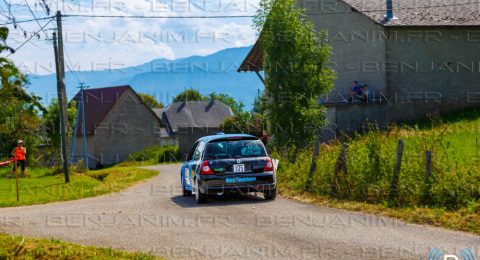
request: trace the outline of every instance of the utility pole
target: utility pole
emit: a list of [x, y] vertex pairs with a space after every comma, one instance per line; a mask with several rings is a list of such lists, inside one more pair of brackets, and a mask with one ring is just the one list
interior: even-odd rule
[[88, 168], [88, 150], [87, 143], [86, 131], [85, 108], [85, 100], [84, 89], [87, 88], [89, 88], [84, 85], [84, 83], [80, 83], [81, 93], [81, 103], [82, 123], [82, 129], [83, 149], [84, 163], [87, 168]]
[[[83, 82], [81, 83], [80, 84], [80, 97], [81, 99], [77, 106], [77, 112], [74, 131], [73, 132], [71, 144], [70, 149], [70, 163], [73, 163], [75, 150], [76, 138], [79, 126], [79, 125], [80, 119], [81, 121], [81, 129], [83, 145], [83, 161], [86, 167], [88, 168], [88, 152], [86, 132], [85, 119], [85, 97], [84, 92], [85, 88], [88, 88]], [[80, 118], [81, 115], [81, 119]]]
[[61, 16], [61, 12], [57, 11], [56, 15], [58, 38], [57, 33], [53, 32], [53, 41], [55, 54], [55, 58], [57, 79], [57, 91], [59, 104], [60, 118], [60, 124], [62, 159], [63, 169], [65, 177], [65, 182], [68, 183], [70, 182], [69, 173], [69, 165], [67, 145], [67, 134], [68, 130], [67, 123], [68, 121], [66, 111], [67, 110], [66, 99], [65, 77], [64, 59], [63, 44], [62, 23]]

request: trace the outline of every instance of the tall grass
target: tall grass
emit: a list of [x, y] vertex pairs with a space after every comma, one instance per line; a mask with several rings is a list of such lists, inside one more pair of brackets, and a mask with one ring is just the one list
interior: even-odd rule
[[154, 163], [158, 163], [179, 162], [182, 158], [181, 152], [178, 147], [174, 146], [153, 146], [148, 148], [147, 148], [137, 152], [130, 154], [128, 159], [129, 161], [140, 162], [150, 161]]
[[[333, 195], [331, 188], [334, 178], [334, 169], [340, 150], [341, 144], [322, 145], [317, 162], [317, 167], [312, 179], [311, 192], [315, 194], [337, 198], [379, 204], [388, 204], [398, 139], [404, 140], [405, 146], [401, 169], [399, 176], [397, 205], [401, 207], [409, 207], [426, 206], [454, 210], [465, 207], [475, 208], [480, 198], [480, 154], [479, 150], [480, 126], [480, 113], [470, 112], [478, 116], [467, 117], [463, 120], [456, 118], [453, 122], [436, 117], [427, 122], [412, 126], [394, 126], [386, 131], [380, 131], [375, 125], [371, 124], [363, 135], [358, 135], [347, 141], [349, 145], [347, 153], [347, 174], [340, 173], [338, 192]], [[282, 160], [278, 172], [278, 181], [281, 188], [300, 191], [304, 187], [310, 166], [312, 151], [302, 151], [297, 156], [297, 161]], [[426, 178], [426, 151], [431, 151], [433, 155], [433, 166], [431, 178]], [[281, 153], [274, 153], [275, 156], [281, 157]]]

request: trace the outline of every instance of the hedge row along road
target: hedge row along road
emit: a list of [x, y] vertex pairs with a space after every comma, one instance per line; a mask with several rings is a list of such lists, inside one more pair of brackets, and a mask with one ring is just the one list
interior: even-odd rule
[[192, 197], [182, 197], [179, 182], [179, 164], [147, 167], [160, 171], [160, 175], [147, 182], [132, 187], [123, 192], [82, 200], [16, 208], [0, 208], [0, 232], [32, 237], [53, 238], [81, 244], [128, 250], [137, 250], [173, 259], [230, 259], [234, 258], [281, 259], [350, 259], [354, 258], [369, 259], [413, 259], [426, 258], [432, 248], [441, 248], [444, 253], [460, 255], [460, 251], [468, 247], [477, 249], [480, 244], [480, 237], [465, 233], [424, 226], [405, 224], [396, 220], [309, 205], [280, 198], [272, 202], [264, 202], [261, 195], [231, 196], [224, 199], [213, 198], [208, 204], [197, 205]]

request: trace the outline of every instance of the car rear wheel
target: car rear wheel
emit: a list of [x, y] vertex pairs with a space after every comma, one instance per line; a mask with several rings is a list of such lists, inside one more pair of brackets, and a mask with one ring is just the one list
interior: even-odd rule
[[275, 189], [269, 190], [265, 190], [264, 192], [264, 196], [265, 200], [275, 200], [276, 198], [277, 192], [276, 187]]
[[201, 192], [199, 188], [199, 183], [198, 179], [196, 179], [195, 184], [195, 199], [198, 204], [205, 203], [207, 202], [207, 195], [202, 193]]

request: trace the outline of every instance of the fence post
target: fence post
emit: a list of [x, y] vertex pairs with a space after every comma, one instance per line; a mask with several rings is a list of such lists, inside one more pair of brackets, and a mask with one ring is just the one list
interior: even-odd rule
[[344, 175], [347, 188], [348, 193], [350, 196], [351, 192], [351, 189], [350, 184], [348, 180], [347, 160], [347, 152], [348, 144], [344, 144], [343, 152], [342, 157], [342, 166]]
[[320, 141], [320, 137], [318, 137], [318, 139], [315, 144], [312, 159], [310, 170], [306, 182], [304, 189], [304, 191], [310, 191], [311, 189], [313, 175], [316, 170], [316, 160], [319, 155], [320, 151], [320, 146], [321, 142]]
[[422, 200], [423, 204], [429, 204], [431, 199], [430, 192], [431, 187], [432, 165], [432, 151], [428, 151], [430, 150], [426, 151], [426, 170], [425, 177], [424, 190], [422, 196]]
[[398, 185], [399, 177], [403, 155], [404, 147], [404, 141], [400, 139], [398, 142], [396, 156], [395, 165], [391, 183], [389, 198], [390, 202], [394, 203], [397, 200], [398, 196]]
[[[344, 143], [343, 142], [341, 149], [341, 151], [337, 160], [334, 172], [334, 176], [332, 185], [331, 186], [331, 192], [334, 196], [338, 193], [339, 175], [341, 171], [343, 171], [346, 177], [347, 175], [347, 166], [346, 164], [347, 160], [346, 155], [347, 157], [347, 152], [348, 144]], [[347, 187], [349, 194], [350, 192], [350, 188], [348, 184], [347, 183]]]

